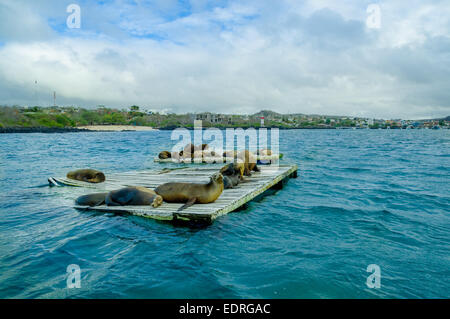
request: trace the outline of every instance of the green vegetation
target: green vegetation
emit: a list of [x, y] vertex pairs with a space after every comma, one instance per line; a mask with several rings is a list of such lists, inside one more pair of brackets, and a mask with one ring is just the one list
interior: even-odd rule
[[[36, 106], [26, 108], [20, 107], [14, 107], [0, 106], [0, 128], [35, 127], [62, 128], [77, 127], [91, 125], [119, 125], [148, 126], [158, 128], [174, 128], [178, 127], [193, 128], [193, 124], [196, 114], [164, 114], [141, 111], [139, 106], [133, 105], [127, 110], [121, 110], [108, 108], [101, 106], [94, 110], [72, 107], [49, 107], [45, 108]], [[260, 123], [259, 118], [254, 118], [244, 119], [244, 117], [239, 115], [233, 115], [231, 122], [220, 122], [212, 123], [207, 120], [202, 122], [204, 127], [215, 127], [219, 128], [236, 127], [246, 128], [251, 127], [259, 127]], [[266, 126], [285, 128], [291, 127], [280, 120], [266, 121]]]
[[72, 107], [54, 107], [44, 108], [36, 106], [26, 108], [20, 107], [16, 107], [0, 106], [0, 128], [27, 127], [67, 128], [90, 125], [128, 125], [157, 127], [174, 126], [182, 126], [189, 119], [184, 115], [163, 115], [156, 113], [147, 114], [139, 111], [139, 106], [131, 106], [129, 111], [106, 108], [102, 106], [94, 110]]
[[114, 109], [100, 106], [96, 109], [87, 109], [75, 107], [45, 107], [35, 106], [31, 107], [7, 106], [0, 106], [0, 126], [2, 130], [12, 128], [73, 128], [90, 125], [121, 125], [146, 126], [169, 129], [179, 127], [192, 128], [195, 120], [202, 120], [203, 127], [227, 128], [231, 127], [238, 128], [261, 127], [261, 117], [264, 117], [264, 126], [268, 127], [289, 128], [369, 128], [375, 129], [380, 128], [406, 128], [427, 126], [431, 128], [437, 125], [444, 127], [450, 127], [449, 118], [417, 122], [418, 121], [386, 120], [379, 120], [363, 118], [334, 116], [295, 114], [284, 115], [272, 111], [264, 110], [252, 115], [233, 115], [209, 113], [210, 112], [195, 114], [176, 114], [172, 113], [164, 114], [143, 111], [139, 106], [134, 105], [125, 110]]

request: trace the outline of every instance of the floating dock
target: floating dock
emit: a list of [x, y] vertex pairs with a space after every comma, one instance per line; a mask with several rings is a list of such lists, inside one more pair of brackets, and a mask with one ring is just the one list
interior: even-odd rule
[[[196, 204], [182, 211], [176, 211], [184, 204], [170, 203], [164, 202], [160, 207], [156, 208], [149, 206], [99, 206], [95, 207], [75, 206], [75, 208], [81, 210], [120, 213], [126, 213], [139, 216], [175, 222], [211, 223], [218, 217], [224, 215], [237, 209], [272, 187], [279, 187], [285, 179], [292, 177], [297, 178], [297, 165], [268, 165], [259, 167], [261, 172], [252, 172], [252, 176], [244, 177], [246, 181], [231, 189], [226, 189], [215, 202], [207, 204]], [[93, 192], [109, 191], [129, 186], [142, 186], [154, 189], [165, 182], [184, 182], [207, 183], [210, 176], [218, 171], [221, 166], [214, 165], [215, 167], [209, 165], [204, 167], [200, 166], [148, 171], [137, 171], [113, 174], [108, 175], [105, 183], [93, 184], [62, 178], [49, 178], [49, 182], [53, 185], [86, 187], [91, 188]]]
[[[224, 157], [220, 156], [199, 158], [198, 159], [184, 158], [182, 157], [177, 159], [173, 158], [161, 159], [157, 156], [154, 158], [154, 162], [163, 163], [182, 163], [186, 164], [197, 163], [212, 163], [210, 164], [219, 163], [228, 163], [233, 162], [234, 158], [232, 157]], [[283, 154], [275, 154], [271, 155], [255, 155], [258, 161], [262, 161], [268, 164], [272, 164], [277, 162], [278, 160], [282, 158]]]

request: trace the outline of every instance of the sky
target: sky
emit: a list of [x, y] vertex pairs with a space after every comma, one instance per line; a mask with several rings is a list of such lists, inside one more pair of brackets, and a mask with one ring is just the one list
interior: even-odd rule
[[[284, 113], [343, 115], [379, 118], [436, 118], [450, 115], [450, 1], [401, 1], [269, 0], [210, 1], [202, 0], [105, 0], [101, 1], [49, 0], [0, 0], [0, 105], [53, 105], [53, 92], [56, 91], [57, 104], [94, 108], [100, 105], [121, 108], [138, 105], [143, 109], [178, 113], [201, 112], [251, 114], [263, 109]], [[74, 12], [66, 12], [71, 3], [80, 6], [80, 28], [70, 28], [67, 19]], [[372, 10], [374, 3], [379, 10], [378, 14]]]

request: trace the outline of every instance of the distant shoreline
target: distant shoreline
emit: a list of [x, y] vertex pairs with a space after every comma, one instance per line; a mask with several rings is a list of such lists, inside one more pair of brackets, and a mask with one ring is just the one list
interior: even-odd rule
[[156, 131], [159, 130], [151, 127], [139, 126], [115, 125], [93, 125], [91, 126], [69, 127], [62, 128], [54, 127], [12, 127], [0, 128], [0, 134], [3, 133], [62, 133], [85, 132], [111, 132], [134, 131]]
[[91, 125], [87, 126], [80, 126], [76, 128], [83, 130], [100, 132], [101, 131], [105, 131], [109, 132], [114, 131], [114, 132], [119, 131], [154, 131], [159, 130], [152, 127], [146, 126], [142, 126], [122, 125]]
[[[0, 128], [0, 134], [13, 133], [63, 133], [86, 132], [138, 132], [161, 131], [171, 130], [179, 128], [183, 128], [189, 130], [193, 130], [193, 127], [170, 126], [166, 127], [156, 128], [145, 126], [112, 125], [92, 125], [90, 126], [68, 127], [63, 128], [55, 127], [12, 127]], [[282, 130], [386, 130], [386, 128], [365, 128], [343, 127], [339, 128], [319, 127], [312, 127], [290, 128], [273, 126], [271, 127], [263, 127], [268, 129], [275, 128]], [[244, 127], [243, 129], [253, 128], [257, 129], [261, 127]], [[390, 128], [394, 130], [401, 130], [401, 128]], [[224, 127], [217, 128], [223, 130], [228, 129]], [[203, 127], [203, 129], [213, 128], [215, 127]], [[236, 129], [236, 127], [229, 127], [232, 129]]]
[[60, 133], [81, 132], [89, 132], [88, 130], [71, 127], [62, 128], [54, 127], [7, 127], [5, 128], [0, 128], [0, 134], [13, 133]]

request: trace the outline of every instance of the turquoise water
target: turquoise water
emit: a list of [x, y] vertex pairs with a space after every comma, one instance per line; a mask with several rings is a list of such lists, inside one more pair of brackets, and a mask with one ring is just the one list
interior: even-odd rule
[[[47, 176], [62, 175], [72, 168], [91, 167], [110, 172], [162, 167], [151, 160], [156, 152], [170, 147], [170, 132], [73, 133], [61, 134], [0, 134], [0, 298], [7, 298], [339, 298], [450, 298], [450, 131], [411, 130], [298, 130], [280, 132], [280, 147], [285, 156], [285, 161], [299, 164], [299, 178], [290, 180], [284, 189], [250, 204], [247, 209], [221, 217], [211, 226], [198, 229], [173, 226], [169, 224], [138, 217], [75, 211], [72, 207], [73, 199], [86, 191], [78, 188], [49, 188], [46, 184]], [[81, 269], [81, 289], [66, 289], [66, 266], [77, 263]], [[368, 264], [378, 264], [381, 269], [381, 289], [369, 289], [366, 285]]]

